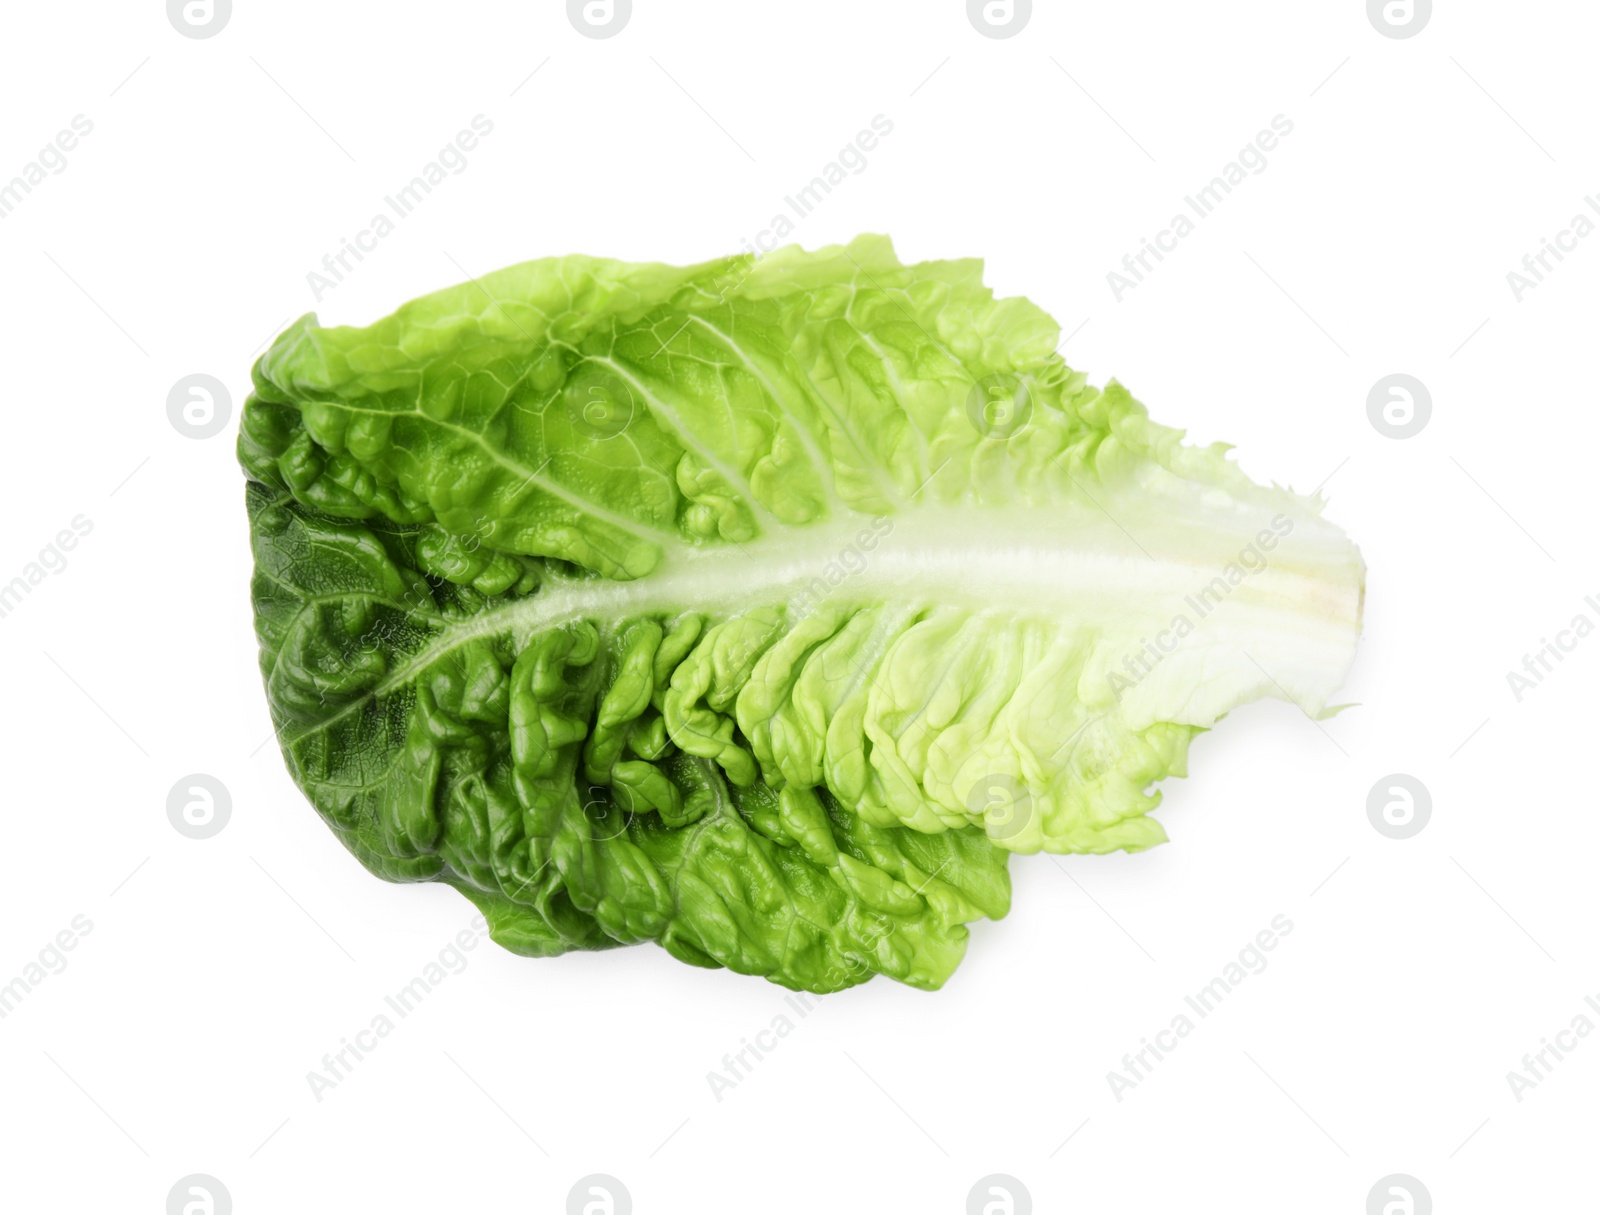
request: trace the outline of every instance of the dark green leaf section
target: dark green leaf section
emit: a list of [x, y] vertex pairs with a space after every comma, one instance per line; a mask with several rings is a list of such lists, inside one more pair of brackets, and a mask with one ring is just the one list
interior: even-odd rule
[[[692, 614], [608, 620], [577, 616], [524, 627], [515, 609], [564, 572], [536, 558], [473, 550], [402, 508], [329, 513], [298, 503], [286, 487], [250, 483], [248, 501], [256, 566], [253, 590], [264, 677], [279, 738], [295, 779], [338, 836], [369, 870], [391, 881], [448, 881], [483, 910], [497, 942], [534, 957], [653, 940], [684, 961], [764, 976], [787, 987], [822, 992], [850, 987], [880, 973], [923, 988], [939, 987], [962, 958], [971, 919], [1004, 915], [1010, 902], [1006, 857], [977, 827], [933, 833], [874, 826], [841, 809], [824, 787], [771, 787], [740, 766], [750, 747], [731, 721], [696, 702], [697, 671], [721, 657], [718, 622]], [[741, 635], [775, 638], [765, 623], [779, 608], [757, 612]], [[271, 425], [272, 412], [249, 413], [253, 426]]]

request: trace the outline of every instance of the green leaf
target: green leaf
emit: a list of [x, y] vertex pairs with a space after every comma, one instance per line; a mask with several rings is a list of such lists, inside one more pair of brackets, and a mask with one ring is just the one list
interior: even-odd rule
[[507, 947], [535, 955], [654, 939], [678, 957], [825, 992], [880, 974], [936, 988], [960, 961], [970, 920], [1006, 913], [1008, 852], [1136, 850], [1163, 841], [1153, 783], [1184, 772], [1189, 739], [1244, 701], [1274, 695], [1321, 715], [1344, 677], [1359, 632], [1363, 568], [1357, 551], [1311, 499], [1250, 483], [1219, 446], [1188, 448], [1115, 382], [1099, 391], [1059, 359], [1055, 322], [1026, 300], [994, 300], [975, 261], [901, 266], [885, 238], [863, 237], [848, 246], [675, 268], [571, 257], [529, 263], [417, 300], [372, 327], [326, 329], [303, 317], [260, 360], [240, 431], [256, 554], [257, 625], [273, 716], [297, 782], [367, 867], [392, 880], [447, 880], [475, 900]]

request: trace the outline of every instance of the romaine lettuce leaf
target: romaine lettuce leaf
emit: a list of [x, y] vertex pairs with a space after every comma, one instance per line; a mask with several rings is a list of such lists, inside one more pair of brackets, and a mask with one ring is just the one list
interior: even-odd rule
[[734, 257], [683, 269], [571, 256], [526, 263], [420, 299], [368, 328], [323, 328], [304, 317], [259, 360], [240, 429], [257, 567], [253, 593], [269, 704], [297, 783], [362, 863], [390, 880], [446, 880], [476, 902], [506, 946], [535, 956], [653, 939], [681, 958], [826, 992], [881, 974], [936, 988], [960, 961], [970, 920], [1006, 913], [1009, 852], [1138, 850], [1164, 840], [1153, 783], [1184, 772], [1189, 740], [1239, 703], [1274, 695], [1322, 715], [1349, 667], [1360, 626], [1363, 563], [1315, 500], [1249, 482], [1219, 446], [1188, 448], [1115, 382], [1096, 390], [1057, 356], [1058, 326], [1026, 299], [994, 300], [975, 260], [901, 265], [884, 237], [862, 237], [846, 247]]

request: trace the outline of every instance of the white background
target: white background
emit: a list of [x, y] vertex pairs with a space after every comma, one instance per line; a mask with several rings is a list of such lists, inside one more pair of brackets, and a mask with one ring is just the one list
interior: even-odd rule
[[[1385, 1173], [1420, 1178], [1439, 1213], [1574, 1209], [1591, 1187], [1600, 1034], [1516, 1101], [1505, 1076], [1600, 994], [1595, 924], [1594, 637], [1518, 704], [1505, 675], [1600, 593], [1593, 535], [1596, 399], [1592, 349], [1600, 239], [1586, 241], [1519, 303], [1505, 277], [1600, 191], [1592, 122], [1597, 13], [1582, 3], [1444, 3], [1416, 38], [1380, 37], [1359, 2], [1043, 3], [1014, 38], [980, 37], [957, 0], [640, 1], [618, 37], [579, 37], [558, 0], [426, 4], [240, 0], [217, 37], [181, 38], [157, 1], [8, 5], [0, 86], [0, 182], [82, 113], [94, 130], [0, 225], [5, 394], [0, 582], [20, 573], [77, 514], [94, 529], [0, 626], [7, 789], [0, 983], [18, 974], [78, 914], [94, 929], [0, 1024], [6, 1210], [161, 1212], [178, 1177], [200, 1171], [224, 1181], [238, 1212], [559, 1211], [582, 1174], [621, 1178], [637, 1211], [963, 1211], [974, 1180], [999, 1171], [1020, 1180], [1038, 1211], [1360, 1212]], [[344, 852], [291, 784], [271, 739], [250, 621], [246, 521], [231, 441], [254, 355], [294, 316], [364, 324], [417, 294], [529, 257], [574, 252], [685, 262], [735, 251], [877, 113], [895, 130], [795, 233], [809, 247], [885, 230], [906, 259], [981, 255], [999, 292], [1029, 295], [1061, 320], [1072, 365], [1128, 384], [1159, 420], [1234, 443], [1249, 474], [1325, 494], [1369, 563], [1365, 637], [1345, 698], [1357, 705], [1320, 727], [1277, 701], [1246, 707], [1193, 747], [1190, 778], [1166, 786], [1167, 845], [1141, 856], [1016, 858], [1011, 917], [975, 926], [967, 960], [941, 993], [881, 981], [827, 999], [720, 1103], [705, 1077], [786, 1007], [778, 987], [683, 966], [652, 946], [536, 962], [484, 946], [320, 1103], [305, 1079], [468, 923], [471, 908], [451, 890], [381, 884]], [[1144, 283], [1117, 303], [1105, 276], [1279, 113], [1295, 131]], [[480, 112], [495, 129], [452, 177], [319, 304], [305, 277]], [[1230, 999], [1119, 1103], [1105, 1079], [1280, 912], [1295, 929]], [[1367, 822], [1367, 791], [1391, 772], [1413, 773], [1433, 794], [1433, 819], [1415, 839], [1390, 841]], [[1367, 390], [1397, 370], [1429, 386], [1434, 414], [1420, 436], [1396, 442], [1367, 421]], [[167, 822], [167, 791], [196, 771], [231, 791], [232, 819], [215, 839], [187, 840]], [[200, 371], [231, 387], [230, 424], [210, 440], [185, 438], [165, 413], [170, 386]]]

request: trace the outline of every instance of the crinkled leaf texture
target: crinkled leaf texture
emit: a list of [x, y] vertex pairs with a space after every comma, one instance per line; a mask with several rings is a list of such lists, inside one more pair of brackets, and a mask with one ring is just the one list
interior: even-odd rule
[[290, 769], [320, 813], [365, 866], [391, 881], [449, 881], [482, 909], [502, 945], [535, 956], [653, 939], [681, 959], [829, 992], [882, 973], [925, 989], [940, 986], [964, 954], [969, 922], [1007, 912], [1009, 852], [1138, 850], [1163, 841], [1152, 784], [1184, 771], [1189, 740], [1237, 704], [1274, 695], [1321, 715], [1354, 656], [1364, 577], [1359, 553], [1314, 500], [1250, 483], [1219, 446], [1188, 448], [1116, 383], [1096, 390], [1057, 357], [1058, 325], [1026, 299], [993, 299], [974, 260], [901, 265], [886, 238], [862, 237], [848, 246], [672, 267], [571, 256], [526, 263], [420, 299], [366, 329], [296, 322], [258, 362], [240, 433], [256, 562], [254, 600], [268, 699]]

